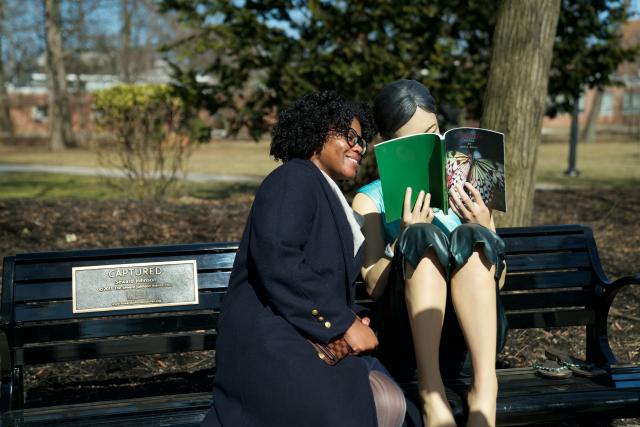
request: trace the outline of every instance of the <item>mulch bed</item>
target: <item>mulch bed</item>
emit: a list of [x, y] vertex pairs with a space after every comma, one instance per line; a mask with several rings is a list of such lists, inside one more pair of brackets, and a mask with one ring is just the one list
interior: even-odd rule
[[[94, 201], [48, 201], [19, 199], [0, 201], [0, 256], [26, 252], [214, 241], [239, 240], [252, 199], [252, 195], [236, 194], [226, 199], [213, 201], [183, 200], [174, 202]], [[188, 390], [210, 391], [213, 368], [213, 352], [164, 357], [148, 356], [38, 366], [25, 372], [29, 406], [57, 403], [132, 397], [142, 388], [152, 388], [160, 376], [175, 379], [175, 388], [162, 390], [163, 395]], [[611, 278], [640, 273], [640, 225], [637, 220], [640, 209], [640, 191], [630, 190], [551, 190], [536, 192], [534, 224], [582, 223], [593, 227], [605, 271]], [[500, 359], [512, 366], [526, 366], [543, 359], [545, 345], [565, 346], [573, 353], [583, 357], [585, 328], [570, 328], [561, 330], [512, 331]], [[640, 363], [640, 286], [619, 294], [613, 307], [609, 328], [613, 350], [620, 360]]]

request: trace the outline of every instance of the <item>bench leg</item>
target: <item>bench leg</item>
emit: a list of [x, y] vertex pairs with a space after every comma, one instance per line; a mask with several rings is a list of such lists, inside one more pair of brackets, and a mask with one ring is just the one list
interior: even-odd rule
[[14, 370], [12, 367], [12, 354], [10, 350], [6, 333], [4, 331], [0, 331], [0, 366], [1, 376], [0, 380], [1, 384], [0, 389], [0, 413], [3, 413], [12, 409], [12, 405], [14, 397], [14, 389], [15, 383]]
[[11, 409], [23, 409], [25, 401], [23, 385], [23, 368], [14, 368], [12, 371], [12, 382], [13, 384], [11, 396]]

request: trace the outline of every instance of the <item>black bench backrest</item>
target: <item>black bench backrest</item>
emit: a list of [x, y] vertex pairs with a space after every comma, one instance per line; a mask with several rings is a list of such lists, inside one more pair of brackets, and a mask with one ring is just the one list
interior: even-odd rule
[[507, 278], [501, 293], [501, 298], [507, 312], [510, 328], [537, 328], [582, 325], [593, 325], [595, 321], [596, 285], [605, 280], [597, 252], [595, 241], [590, 228], [574, 225], [548, 226], [498, 229], [498, 234], [505, 240], [507, 257]]
[[[236, 243], [213, 243], [100, 250], [28, 254], [5, 258], [0, 321], [6, 334], [12, 352], [14, 366], [129, 355], [184, 352], [214, 348], [216, 322], [222, 298], [226, 290], [230, 272], [237, 248]], [[71, 268], [82, 266], [187, 260], [197, 261], [199, 292], [199, 304], [95, 313], [72, 314]]]
[[[215, 348], [217, 315], [226, 288], [237, 246], [234, 242], [132, 248], [25, 254], [5, 258], [4, 267], [0, 321], [6, 333], [14, 367], [36, 364], [119, 356], [196, 351]], [[500, 229], [499, 233], [506, 242], [508, 271], [507, 282], [502, 293], [511, 328], [530, 328], [593, 324], [595, 320], [594, 307], [594, 287], [601, 272], [591, 230], [580, 226], [546, 226], [540, 227]], [[81, 314], [73, 314], [71, 306], [71, 268], [81, 266], [153, 262], [191, 259], [197, 260], [200, 304], [195, 305]], [[366, 303], [364, 288], [360, 285], [358, 295]]]

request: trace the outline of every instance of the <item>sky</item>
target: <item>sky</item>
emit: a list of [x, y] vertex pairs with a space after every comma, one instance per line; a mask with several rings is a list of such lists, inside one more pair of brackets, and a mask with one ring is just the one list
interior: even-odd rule
[[638, 19], [640, 18], [639, 14], [640, 16], [640, 0], [632, 0], [631, 9], [635, 12], [636, 16], [635, 18]]

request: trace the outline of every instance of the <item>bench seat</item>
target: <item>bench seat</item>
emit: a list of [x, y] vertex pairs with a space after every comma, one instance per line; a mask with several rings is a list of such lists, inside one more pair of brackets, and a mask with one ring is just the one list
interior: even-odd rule
[[[637, 416], [640, 403], [640, 390], [636, 388], [619, 389], [612, 396], [611, 383], [607, 376], [602, 382], [575, 376], [565, 379], [549, 379], [538, 377], [531, 368], [498, 369], [500, 392], [497, 404], [497, 424], [502, 425], [528, 425], [534, 420], [536, 424], [558, 422], [569, 419], [576, 421], [590, 421], [593, 416], [602, 419], [602, 405], [606, 404], [615, 414], [615, 418]], [[154, 425], [194, 427], [199, 426], [212, 402], [211, 392], [164, 396], [57, 406], [11, 411], [2, 416], [3, 425], [44, 426], [92, 427], [97, 426], [146, 425], [152, 418]], [[457, 418], [463, 418], [464, 409], [462, 397], [469, 384], [469, 379], [461, 379], [447, 385], [447, 395]], [[416, 382], [401, 384], [408, 396], [417, 402]], [[620, 375], [626, 370], [628, 374], [640, 376], [640, 367], [613, 368]]]
[[122, 400], [64, 405], [11, 411], [2, 415], [2, 425], [17, 426], [57, 426], [76, 427], [121, 426], [141, 426], [145, 425], [166, 426], [198, 427], [212, 403], [212, 392], [202, 392], [177, 395], [159, 396]]

